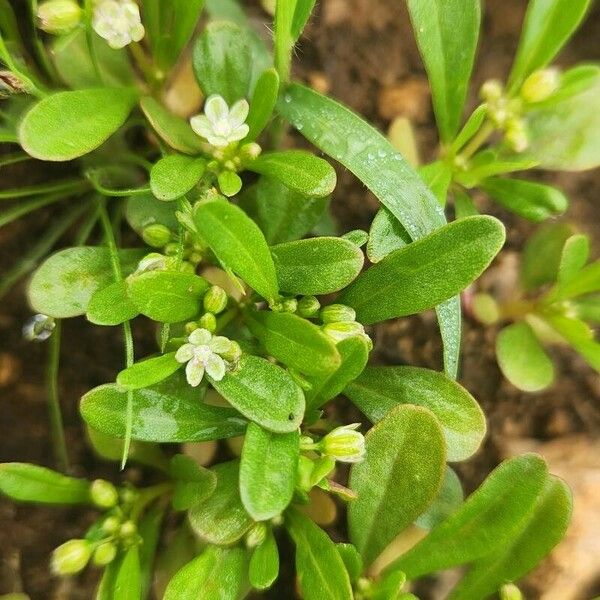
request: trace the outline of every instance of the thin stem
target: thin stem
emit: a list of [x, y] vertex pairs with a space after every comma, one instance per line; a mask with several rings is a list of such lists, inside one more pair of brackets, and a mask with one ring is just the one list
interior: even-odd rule
[[460, 155], [462, 158], [467, 159], [471, 157], [485, 143], [495, 130], [494, 125], [490, 121], [486, 121], [482, 126], [478, 132], [464, 148]]
[[46, 383], [47, 387], [49, 416], [53, 448], [55, 459], [60, 468], [63, 472], [67, 472], [69, 464], [68, 455], [64, 431], [64, 427], [58, 391], [58, 378], [60, 358], [61, 336], [61, 321], [57, 320], [53, 331], [49, 341], [49, 349], [46, 376]]
[[34, 198], [20, 203], [10, 208], [0, 212], [0, 228], [30, 213], [43, 207], [67, 199], [63, 193], [59, 193], [57, 194], [53, 194], [39, 198]]
[[[113, 230], [106, 208], [104, 199], [98, 198], [98, 206], [100, 221], [102, 225], [107, 246], [109, 250], [111, 264], [115, 281], [122, 281], [123, 279], [121, 267]], [[133, 421], [133, 391], [127, 390], [127, 397], [126, 429], [121, 466], [121, 469], [124, 469], [130, 449]], [[134, 362], [134, 347], [131, 326], [129, 321], [123, 322], [123, 331], [125, 347], [125, 366], [130, 367]]]
[[94, 0], [85, 0], [84, 9], [84, 17], [87, 47], [96, 76], [101, 84], [105, 83], [100, 67], [94, 43], [94, 37], [95, 33], [92, 26], [93, 14], [93, 4]]
[[77, 179], [70, 179], [57, 182], [52, 182], [40, 185], [30, 186], [0, 191], [0, 200], [8, 200], [49, 193], [54, 193], [75, 194], [86, 190], [90, 187], [87, 182]]
[[74, 246], [80, 246], [85, 245], [91, 234], [99, 218], [99, 212], [97, 206], [94, 206], [90, 211], [82, 224], [79, 229], [74, 241]]
[[40, 38], [38, 33], [37, 22], [36, 23], [38, 8], [38, 4], [37, 0], [30, 0], [29, 4], [32, 30], [32, 43], [34, 52], [36, 57], [47, 77], [50, 81], [55, 83], [59, 81], [58, 75], [54, 66], [48, 55], [46, 48]]
[[159, 79], [157, 75], [152, 63], [139, 42], [133, 42], [129, 44], [128, 48], [136, 64], [147, 83], [151, 88], [155, 89], [159, 83]]
[[137, 522], [145, 508], [156, 499], [172, 491], [173, 487], [173, 483], [170, 482], [164, 483], [153, 486], [140, 491], [139, 495], [130, 513], [130, 519], [135, 522]]
[[25, 153], [19, 152], [15, 152], [17, 153], [8, 154], [4, 156], [4, 157], [0, 159], [0, 167], [3, 167], [11, 165], [30, 160], [33, 160], [33, 157]]

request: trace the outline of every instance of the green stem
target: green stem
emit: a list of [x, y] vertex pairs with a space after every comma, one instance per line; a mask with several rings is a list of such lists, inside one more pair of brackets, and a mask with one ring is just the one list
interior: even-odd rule
[[[123, 277], [118, 252], [112, 227], [107, 211], [104, 199], [97, 198], [100, 221], [103, 228], [106, 243], [109, 250], [111, 264], [115, 281], [122, 281]], [[121, 467], [124, 470], [128, 456], [131, 443], [132, 428], [133, 422], [133, 392], [128, 389], [127, 394], [126, 428]], [[127, 368], [133, 365], [134, 361], [134, 347], [130, 321], [123, 322], [123, 331], [125, 347], [125, 365]]]
[[137, 499], [130, 513], [130, 519], [135, 522], [137, 522], [145, 508], [152, 502], [158, 498], [172, 491], [173, 487], [173, 483], [169, 482], [160, 484], [141, 490]]
[[101, 84], [105, 83], [103, 76], [100, 69], [96, 49], [94, 45], [94, 37], [95, 33], [92, 26], [93, 14], [93, 6], [94, 0], [85, 0], [84, 9], [84, 18], [86, 38], [87, 47], [96, 76]]
[[0, 228], [30, 213], [43, 207], [67, 199], [63, 193], [59, 193], [57, 194], [53, 194], [39, 198], [34, 198], [20, 203], [10, 208], [0, 212]]
[[64, 427], [58, 392], [58, 378], [60, 357], [61, 337], [61, 321], [57, 320], [49, 342], [49, 350], [46, 377], [46, 383], [47, 387], [49, 416], [53, 448], [55, 459], [60, 468], [63, 472], [67, 472], [69, 464], [68, 455], [64, 431]]
[[17, 152], [18, 153], [7, 154], [2, 158], [0, 160], [0, 168], [11, 165], [30, 160], [33, 160], [33, 157], [25, 153]]
[[53, 182], [40, 185], [28, 186], [0, 191], [0, 200], [11, 200], [36, 195], [51, 193], [75, 194], [89, 189], [87, 182], [77, 179], [70, 179], [57, 182]]
[[94, 206], [89, 212], [86, 218], [80, 227], [74, 241], [74, 246], [80, 246], [85, 245], [91, 234], [99, 218], [99, 212], [97, 206]]
[[155, 70], [152, 62], [146, 54], [140, 43], [136, 42], [133, 42], [127, 46], [137, 66], [144, 77], [147, 84], [154, 90], [156, 90], [160, 83], [160, 79], [158, 78], [156, 70]]
[[474, 155], [479, 149], [489, 138], [495, 130], [495, 126], [490, 121], [486, 121], [477, 133], [464, 148], [460, 155], [462, 158], [467, 159]]
[[38, 4], [37, 0], [30, 0], [29, 4], [32, 30], [32, 44], [37, 60], [41, 66], [47, 78], [53, 83], [59, 82], [59, 78], [53, 63], [52, 62], [49, 57], [46, 48], [40, 38], [38, 33], [37, 22], [36, 23], [38, 8]]

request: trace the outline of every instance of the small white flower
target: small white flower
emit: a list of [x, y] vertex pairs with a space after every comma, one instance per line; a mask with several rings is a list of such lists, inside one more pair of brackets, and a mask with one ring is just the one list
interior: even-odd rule
[[131, 43], [140, 41], [144, 36], [145, 30], [142, 24], [138, 5], [131, 0], [101, 0], [95, 6], [93, 14], [93, 27], [97, 34], [106, 40], [111, 47], [115, 49], [123, 48]]
[[218, 147], [225, 147], [234, 142], [240, 141], [248, 135], [249, 127], [245, 122], [249, 111], [249, 103], [244, 99], [239, 100], [230, 108], [222, 97], [218, 95], [211, 95], [206, 101], [204, 107], [204, 114], [196, 115], [190, 119], [190, 123], [195, 133], [204, 138], [212, 145]]
[[324, 455], [329, 456], [340, 462], [352, 463], [363, 462], [366, 453], [364, 436], [356, 430], [360, 427], [360, 422], [348, 425], [339, 427], [333, 430], [323, 438], [319, 444], [319, 448]]
[[186, 377], [189, 384], [194, 387], [198, 386], [201, 382], [205, 373], [216, 381], [223, 380], [227, 367], [227, 363], [221, 355], [230, 351], [233, 343], [228, 338], [221, 336], [213, 336], [207, 329], [197, 328], [189, 335], [188, 342], [178, 349], [175, 356], [176, 360], [181, 363], [186, 363]]
[[27, 321], [23, 327], [23, 336], [25, 340], [30, 341], [40, 342], [44, 341], [50, 337], [56, 325], [55, 320], [50, 316], [43, 314], [36, 314]]

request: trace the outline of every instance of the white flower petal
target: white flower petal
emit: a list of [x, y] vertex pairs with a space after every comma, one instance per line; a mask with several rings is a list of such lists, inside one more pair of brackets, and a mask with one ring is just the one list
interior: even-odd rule
[[204, 114], [195, 116], [190, 119], [190, 124], [193, 130], [196, 134], [200, 136], [208, 139], [213, 133], [213, 129], [211, 124], [206, 116]]
[[207, 330], [203, 328], [197, 328], [189, 335], [188, 340], [191, 344], [198, 345], [205, 345], [209, 343], [212, 337], [211, 333]]
[[138, 42], [142, 40], [143, 39], [145, 34], [145, 30], [144, 26], [140, 23], [131, 28], [130, 34], [131, 38], [134, 42]]
[[209, 376], [216, 381], [221, 381], [225, 375], [226, 369], [226, 365], [223, 359], [218, 355], [213, 353], [210, 357], [205, 364], [206, 371]]
[[216, 147], [225, 147], [229, 145], [230, 141], [228, 138], [220, 136], [212, 135], [210, 135], [207, 139], [211, 145], [215, 146]]
[[214, 336], [208, 345], [213, 352], [219, 354], [226, 352], [230, 349], [231, 345], [231, 341], [227, 337], [221, 336]]
[[229, 141], [232, 142], [241, 140], [247, 136], [249, 132], [249, 126], [246, 124], [242, 124], [236, 128], [227, 136]]
[[175, 355], [176, 362], [183, 363], [190, 361], [194, 356], [195, 345], [188, 343], [181, 346], [177, 351]]
[[249, 104], [245, 99], [241, 99], [234, 104], [231, 108], [229, 112], [228, 120], [234, 130], [245, 122], [249, 112]]
[[224, 99], [219, 95], [213, 94], [207, 99], [204, 106], [204, 112], [210, 122], [214, 123], [222, 119], [227, 119], [229, 112], [228, 106]]
[[189, 384], [193, 387], [197, 387], [201, 382], [203, 378], [205, 369], [202, 362], [194, 358], [188, 362], [185, 370], [186, 372], [186, 378]]

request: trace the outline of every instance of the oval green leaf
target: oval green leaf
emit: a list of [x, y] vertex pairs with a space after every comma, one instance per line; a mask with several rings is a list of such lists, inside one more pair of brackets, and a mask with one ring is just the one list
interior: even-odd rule
[[171, 148], [188, 155], [197, 155], [207, 150], [206, 144], [193, 130], [187, 121], [171, 113], [155, 99], [149, 96], [141, 99], [140, 104], [141, 108], [149, 122], [161, 139], [167, 143]]
[[202, 278], [194, 274], [168, 271], [150, 271], [139, 274], [135, 274], [127, 279], [127, 292], [130, 299], [140, 313], [155, 321], [166, 323], [172, 323], [184, 321], [192, 318], [197, 315], [200, 309], [202, 297], [209, 288], [209, 284]]
[[246, 510], [255, 521], [265, 521], [279, 515], [287, 508], [293, 497], [296, 480], [296, 473], [299, 456], [299, 431], [282, 434], [277, 434], [264, 429], [254, 423], [250, 423], [247, 429], [241, 457], [239, 482], [241, 500]]
[[211, 544], [228, 545], [237, 541], [249, 530], [253, 522], [241, 502], [239, 488], [239, 462], [236, 460], [216, 465], [212, 470], [217, 474], [217, 486], [213, 494], [205, 501], [193, 507], [188, 514], [191, 527], [200, 538]]
[[269, 354], [287, 366], [309, 375], [321, 375], [330, 373], [340, 366], [341, 360], [339, 353], [334, 342], [314, 324], [294, 314], [288, 313], [277, 313], [269, 311], [247, 311], [247, 324], [251, 331], [259, 340]]
[[358, 549], [367, 565], [371, 564], [395, 537], [416, 519], [436, 497], [444, 475], [446, 454], [442, 429], [431, 412], [424, 408], [412, 406], [398, 406], [388, 413], [366, 436], [366, 460], [352, 466], [350, 477], [350, 487], [359, 496], [350, 505], [348, 513], [350, 540]]
[[398, 569], [404, 572], [409, 580], [429, 573], [467, 563], [489, 554], [499, 548], [503, 549], [525, 523], [547, 481], [547, 466], [541, 457], [530, 453], [507, 460], [495, 469], [484, 482], [465, 502], [458, 510], [436, 527], [420, 542], [388, 567], [386, 571]]
[[306, 600], [353, 600], [353, 594], [349, 576], [343, 561], [335, 545], [326, 532], [306, 516], [294, 509], [289, 509], [285, 516], [285, 525], [296, 546], [296, 571], [302, 596]]
[[241, 209], [227, 201], [212, 201], [199, 204], [194, 213], [194, 221], [201, 237], [211, 248], [219, 260], [247, 283], [251, 287], [266, 299], [271, 300], [276, 298], [278, 294], [277, 278], [272, 258], [264, 236], [258, 227]]
[[134, 390], [149, 387], [165, 379], [171, 375], [182, 366], [175, 358], [175, 352], [171, 352], [160, 356], [154, 357], [138, 362], [123, 370], [117, 376], [117, 384], [124, 389]]
[[418, 367], [367, 367], [357, 379], [349, 385], [343, 392], [373, 423], [377, 423], [398, 404], [413, 404], [427, 408], [433, 412], [443, 428], [449, 462], [464, 460], [478, 450], [486, 432], [485, 416], [475, 399], [459, 384], [442, 373]]
[[258, 158], [247, 165], [248, 170], [277, 179], [293, 190], [308, 196], [319, 197], [325, 197], [332, 193], [336, 184], [336, 175], [332, 166], [326, 161], [309, 152], [301, 150], [290, 150], [262, 154]]
[[[246, 427], [246, 421], [233, 409], [211, 406], [203, 403], [199, 393], [194, 397], [187, 396], [174, 390], [166, 390], [161, 384], [152, 388], [132, 391], [132, 440], [168, 443], [192, 441], [205, 441], [233, 437], [243, 434]], [[120, 438], [124, 438], [127, 430], [127, 392], [112, 384], [105, 384], [93, 389], [82, 397], [80, 408], [83, 419], [93, 428], [103, 433]]]
[[284, 369], [260, 357], [244, 355], [236, 369], [227, 373], [221, 381], [210, 380], [214, 388], [239, 411], [250, 420], [275, 433], [286, 433], [296, 430], [302, 421], [305, 407], [305, 399], [301, 389]]
[[554, 379], [554, 366], [529, 324], [522, 321], [508, 326], [501, 330], [496, 339], [496, 354], [499, 366], [506, 378], [518, 388], [524, 391], [531, 392], [540, 391], [551, 385]]
[[332, 293], [343, 289], [357, 277], [362, 269], [364, 262], [364, 256], [359, 247], [349, 240], [331, 237], [320, 237], [283, 243], [270, 248], [276, 268], [279, 285], [281, 290], [292, 294], [317, 295]]
[[86, 318], [93, 324], [106, 326], [117, 325], [132, 319], [138, 315], [138, 311], [127, 295], [127, 286], [125, 281], [118, 281], [96, 291], [92, 296], [87, 307]]
[[261, 590], [269, 588], [277, 578], [279, 574], [279, 554], [276, 541], [271, 529], [269, 529], [264, 540], [252, 553], [249, 565], [249, 581], [253, 588]]
[[427, 2], [420, 0], [409, 0], [407, 4], [415, 35], [427, 72], [432, 91], [433, 105], [442, 142], [451, 142], [458, 130], [471, 76], [480, 29], [481, 11], [479, 0], [434, 0]]
[[383, 206], [378, 212], [371, 224], [367, 246], [367, 254], [371, 263], [376, 263], [380, 261], [392, 252], [405, 246], [412, 241], [410, 237], [404, 228], [395, 216]]
[[160, 159], [152, 168], [150, 176], [150, 183], [152, 192], [159, 200], [168, 201], [182, 197], [194, 187], [200, 180], [205, 172], [206, 162], [203, 158], [194, 158], [182, 155], [174, 154]]
[[273, 67], [264, 71], [259, 78], [256, 84], [250, 104], [250, 109], [246, 122], [249, 127], [249, 132], [245, 139], [247, 141], [254, 141], [260, 134], [270, 121], [276, 102], [279, 90], [279, 77], [277, 72]]
[[21, 502], [31, 502], [45, 504], [83, 504], [90, 503], [89, 491], [90, 485], [88, 481], [65, 476], [49, 469], [32, 464], [16, 463], [0, 463], [0, 492], [14, 500]]
[[357, 319], [366, 325], [392, 318], [418, 313], [454, 296], [478, 277], [490, 263], [504, 243], [504, 227], [497, 219], [487, 216], [472, 216], [453, 222], [426, 237], [394, 252], [366, 271], [342, 294], [340, 301], [353, 307], [357, 313]]
[[41, 160], [52, 161], [67, 161], [87, 154], [100, 146], [123, 125], [137, 100], [137, 92], [130, 88], [97, 88], [81, 90], [60, 92], [48, 96], [36, 104], [24, 117], [19, 128], [19, 142], [25, 151], [32, 156]]
[[228, 548], [208, 547], [203, 553], [180, 569], [171, 580], [165, 592], [164, 600], [237, 600], [242, 596], [244, 589], [247, 560], [245, 551], [240, 548]]
[[[76, 247], [61, 250], [47, 258], [34, 273], [28, 288], [28, 299], [34, 311], [58, 318], [67, 318], [85, 314], [91, 299], [95, 292], [108, 286], [114, 279], [108, 248], [100, 247]], [[144, 254], [143, 250], [120, 250], [121, 267], [125, 273], [131, 272]]]

